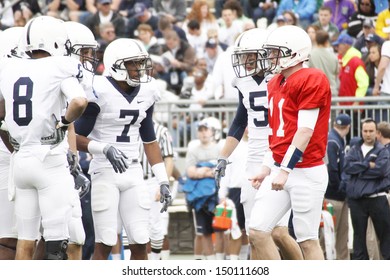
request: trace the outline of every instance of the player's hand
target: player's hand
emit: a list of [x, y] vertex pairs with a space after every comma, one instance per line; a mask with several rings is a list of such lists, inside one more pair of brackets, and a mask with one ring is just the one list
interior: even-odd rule
[[281, 170], [280, 171], [277, 175], [273, 180], [271, 186], [272, 190], [274, 190], [279, 191], [284, 189], [284, 186], [287, 181], [289, 173], [287, 171]]
[[[52, 115], [55, 121], [55, 129], [54, 133], [55, 143], [60, 143], [65, 138], [66, 132], [70, 123], [69, 122], [66, 126], [61, 119], [59, 122], [54, 114]], [[63, 116], [62, 118], [65, 120], [65, 119]], [[67, 122], [66, 120], [65, 122]], [[50, 141], [52, 141], [51, 139]]]
[[56, 129], [62, 129], [66, 131], [68, 128], [68, 126], [72, 123], [68, 121], [65, 118], [65, 116], [61, 116], [61, 120], [59, 121], [57, 121], [56, 125]]
[[172, 200], [171, 192], [170, 191], [168, 182], [165, 182], [160, 185], [160, 195], [161, 193], [160, 202], [164, 204], [163, 205], [162, 210], [161, 208], [160, 213], [162, 213], [166, 211]]
[[104, 149], [103, 152], [106, 157], [110, 162], [113, 167], [115, 172], [117, 173], [121, 173], [125, 172], [128, 167], [129, 167], [127, 161], [125, 160], [129, 158], [121, 151], [113, 146], [108, 144]]
[[217, 189], [221, 188], [220, 187], [220, 184], [221, 178], [225, 176], [225, 173], [226, 167], [228, 163], [226, 159], [222, 158], [221, 157], [218, 161], [217, 166], [216, 165], [214, 176]]
[[75, 188], [78, 192], [79, 196], [80, 199], [84, 197], [88, 192], [90, 190], [90, 186], [91, 184], [89, 179], [85, 176], [81, 170], [77, 170], [79, 171], [77, 175], [75, 177], [74, 175]]
[[251, 182], [253, 188], [258, 189], [259, 189], [261, 185], [264, 180], [270, 173], [270, 168], [266, 166], [262, 166], [260, 170], [260, 173], [258, 174], [254, 177], [249, 179]]

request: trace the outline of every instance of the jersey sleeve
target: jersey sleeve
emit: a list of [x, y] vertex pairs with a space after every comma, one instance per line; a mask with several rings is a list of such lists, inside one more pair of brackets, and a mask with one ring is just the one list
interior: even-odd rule
[[56, 57], [59, 59], [64, 60], [56, 62], [61, 65], [64, 76], [69, 77], [73, 77], [77, 78], [80, 83], [82, 83], [84, 78], [83, 66], [81, 64], [78, 60], [72, 57]]
[[[298, 93], [299, 93], [297, 97], [298, 110], [312, 109], [324, 107], [328, 102], [328, 95], [330, 91], [330, 87], [329, 82], [327, 78], [323, 73], [319, 71], [305, 73], [305, 83], [301, 84], [301, 83], [296, 85], [296, 89], [293, 90]], [[302, 81], [302, 79], [299, 80]]]

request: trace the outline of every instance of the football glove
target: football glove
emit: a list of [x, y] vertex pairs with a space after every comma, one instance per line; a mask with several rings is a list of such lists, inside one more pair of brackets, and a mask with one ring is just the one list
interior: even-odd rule
[[77, 175], [75, 176], [74, 177], [75, 188], [78, 192], [79, 197], [80, 199], [82, 198], [89, 192], [91, 183], [90, 182], [90, 181], [84, 174], [81, 170], [77, 170], [79, 171]]
[[225, 174], [226, 166], [229, 164], [227, 160], [223, 158], [219, 158], [218, 161], [217, 165], [215, 169], [215, 181], [217, 189], [221, 188], [220, 187], [220, 184], [221, 178], [225, 176]]
[[161, 193], [160, 202], [164, 204], [163, 205], [162, 210], [161, 208], [160, 213], [167, 211], [168, 206], [171, 204], [172, 200], [171, 192], [170, 191], [168, 182], [165, 182], [160, 185], [160, 195]]
[[104, 149], [103, 152], [106, 157], [110, 162], [113, 167], [115, 172], [117, 173], [121, 173], [125, 172], [128, 167], [129, 167], [127, 161], [125, 160], [129, 158], [121, 151], [113, 146], [108, 144]]

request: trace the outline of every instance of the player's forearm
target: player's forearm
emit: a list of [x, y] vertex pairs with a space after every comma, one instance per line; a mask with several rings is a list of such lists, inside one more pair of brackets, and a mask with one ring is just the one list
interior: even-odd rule
[[161, 151], [157, 142], [158, 141], [156, 141], [149, 143], [145, 143], [143, 144], [144, 146], [145, 153], [150, 164], [152, 166], [158, 163], [162, 163], [163, 161], [161, 154]]
[[80, 135], [76, 135], [76, 139], [77, 149], [78, 151], [89, 152], [88, 147], [88, 145], [90, 141], [87, 137]]
[[236, 138], [229, 136], [226, 139], [226, 141], [220, 153], [220, 158], [228, 158], [232, 153], [235, 149], [239, 143], [239, 142]]
[[298, 149], [303, 153], [307, 147], [313, 134], [313, 130], [309, 128], [303, 127], [302, 128], [298, 128], [298, 129], [295, 134], [292, 143], [290, 144], [294, 146]]
[[75, 97], [77, 98], [73, 98], [69, 105], [69, 106], [65, 114], [65, 119], [70, 122], [72, 122], [76, 120], [76, 119], [80, 117], [86, 108], [88, 103], [87, 99], [84, 97]]
[[74, 124], [73, 123], [68, 126], [68, 140], [69, 148], [73, 153], [77, 153], [76, 132], [75, 134]]

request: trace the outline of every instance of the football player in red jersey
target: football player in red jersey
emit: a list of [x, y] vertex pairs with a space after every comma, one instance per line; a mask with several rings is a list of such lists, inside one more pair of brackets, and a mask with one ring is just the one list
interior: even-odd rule
[[331, 100], [331, 93], [329, 83], [325, 74], [319, 70], [311, 68], [305, 68], [303, 64], [307, 60], [312, 47], [310, 39], [306, 32], [297, 26], [284, 26], [274, 30], [267, 39], [263, 47], [267, 52], [269, 70], [275, 74], [268, 84], [269, 116], [269, 123], [271, 130], [271, 134], [269, 138], [270, 150], [266, 155], [260, 173], [252, 179], [252, 186], [256, 188], [266, 188], [266, 192], [256, 203], [252, 213], [266, 213], [250, 220], [250, 236], [251, 242], [257, 248], [259, 256], [264, 259], [278, 259], [279, 255], [276, 248], [271, 239], [271, 232], [278, 220], [291, 208], [293, 212], [293, 224], [296, 237], [301, 248], [305, 259], [323, 259], [323, 254], [318, 241], [318, 230], [320, 222], [322, 203], [328, 180], [327, 168], [323, 161], [326, 151], [328, 128]]

